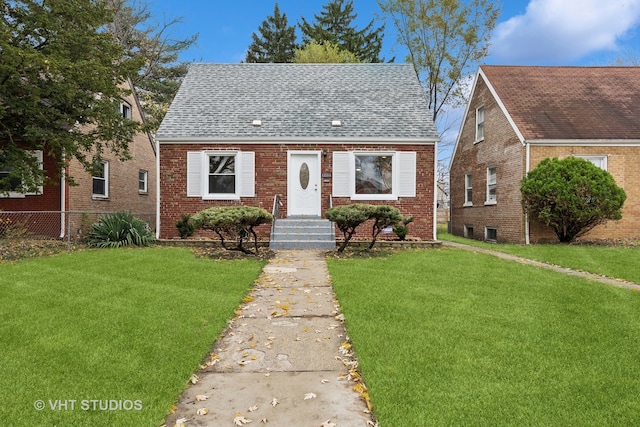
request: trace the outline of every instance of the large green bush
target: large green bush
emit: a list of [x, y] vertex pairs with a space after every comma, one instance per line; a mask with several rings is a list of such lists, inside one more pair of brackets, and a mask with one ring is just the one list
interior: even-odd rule
[[154, 242], [155, 238], [148, 224], [128, 212], [122, 211], [103, 216], [98, 222], [91, 225], [87, 240], [89, 246], [104, 248], [113, 248], [125, 246], [147, 246]]
[[522, 204], [525, 211], [532, 218], [551, 228], [561, 242], [570, 242], [600, 224], [612, 219], [617, 220], [621, 219], [621, 209], [626, 198], [625, 190], [617, 186], [611, 174], [588, 161], [577, 157], [568, 157], [563, 160], [546, 158], [521, 181]]
[[338, 228], [343, 234], [344, 240], [338, 249], [338, 253], [344, 251], [352, 237], [356, 232], [357, 227], [368, 220], [373, 220], [372, 231], [371, 235], [372, 239], [368, 249], [372, 249], [375, 244], [377, 237], [384, 228], [396, 224], [402, 220], [402, 216], [400, 212], [397, 208], [384, 205], [352, 204], [330, 208], [325, 214], [326, 218], [335, 223]]
[[[221, 207], [212, 207], [201, 211], [192, 216], [192, 221], [195, 228], [213, 231], [220, 237], [222, 246], [228, 250], [238, 250], [248, 254], [258, 254], [258, 239], [255, 230], [256, 226], [273, 222], [272, 214], [261, 208], [246, 206], [223, 206]], [[253, 237], [254, 247], [254, 253], [243, 246], [244, 242], [251, 239]], [[236, 246], [228, 246], [226, 242], [230, 240], [236, 241]]]

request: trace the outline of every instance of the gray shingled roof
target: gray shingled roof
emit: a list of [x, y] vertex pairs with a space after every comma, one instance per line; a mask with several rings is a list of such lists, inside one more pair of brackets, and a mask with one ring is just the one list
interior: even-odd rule
[[[156, 136], [158, 140], [255, 138], [259, 139], [316, 138], [349, 139], [353, 138], [438, 140], [438, 135], [429, 114], [425, 98], [412, 66], [408, 64], [193, 64], [160, 127]], [[342, 127], [331, 127], [332, 120], [341, 120]], [[262, 126], [256, 127], [252, 125], [253, 120], [262, 120]]]

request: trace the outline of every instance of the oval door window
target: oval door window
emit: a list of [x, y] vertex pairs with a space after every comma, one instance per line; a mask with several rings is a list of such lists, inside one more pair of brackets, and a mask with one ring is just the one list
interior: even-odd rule
[[300, 184], [302, 188], [302, 189], [306, 189], [308, 187], [309, 181], [309, 168], [306, 162], [301, 165], [299, 174]]

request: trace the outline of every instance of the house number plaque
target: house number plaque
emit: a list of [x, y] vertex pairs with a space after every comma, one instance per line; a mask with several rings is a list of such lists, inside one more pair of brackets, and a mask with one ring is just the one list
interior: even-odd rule
[[306, 189], [308, 187], [309, 181], [309, 168], [306, 162], [301, 165], [299, 174], [300, 184], [302, 188], [302, 189]]

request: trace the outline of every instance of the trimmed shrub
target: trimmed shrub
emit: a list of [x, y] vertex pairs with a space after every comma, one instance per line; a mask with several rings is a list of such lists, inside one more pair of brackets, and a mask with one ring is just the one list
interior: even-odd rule
[[415, 220], [413, 216], [411, 217], [406, 217], [402, 219], [401, 224], [397, 224], [393, 227], [393, 231], [401, 241], [405, 240], [408, 233], [409, 229], [408, 225]]
[[[192, 216], [192, 221], [195, 228], [212, 231], [218, 235], [224, 248], [228, 250], [238, 250], [248, 254], [258, 254], [258, 241], [255, 227], [272, 222], [273, 218], [271, 214], [265, 210], [261, 208], [246, 206], [224, 206], [222, 207], [214, 207], [203, 210]], [[254, 253], [243, 246], [244, 242], [251, 239], [253, 237], [254, 245]], [[236, 246], [227, 246], [226, 242], [231, 240], [236, 241]]]
[[128, 212], [122, 211], [104, 216], [96, 223], [92, 224], [88, 233], [87, 242], [88, 246], [103, 248], [115, 248], [125, 246], [147, 246], [154, 242], [155, 238], [148, 224], [134, 216]]
[[175, 222], [175, 225], [178, 231], [181, 238], [184, 239], [191, 236], [194, 232], [195, 228], [191, 220], [191, 214], [181, 214], [181, 219]]
[[374, 220], [372, 228], [372, 240], [368, 249], [372, 249], [378, 236], [384, 228], [395, 225], [402, 220], [402, 216], [400, 212], [396, 207], [382, 205], [380, 206], [376, 206], [369, 217]]

